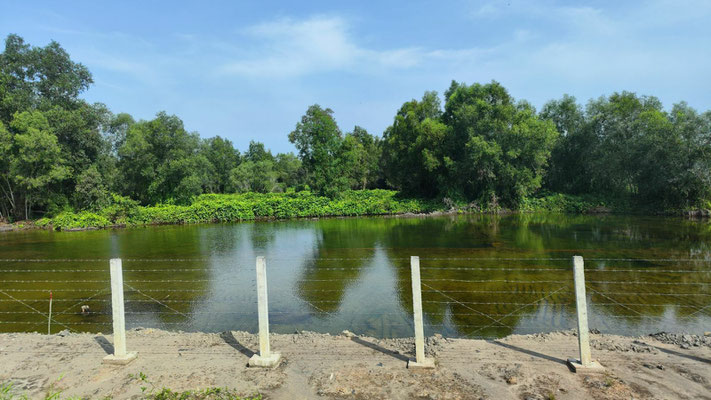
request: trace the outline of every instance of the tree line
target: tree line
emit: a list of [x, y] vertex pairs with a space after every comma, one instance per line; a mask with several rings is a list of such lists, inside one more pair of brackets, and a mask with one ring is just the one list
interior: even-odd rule
[[330, 109], [311, 105], [288, 137], [298, 153], [273, 153], [254, 140], [242, 154], [229, 140], [218, 136], [204, 139], [195, 132], [188, 132], [179, 117], [160, 111], [153, 120], [137, 120], [125, 113], [114, 114], [102, 103], [89, 104], [79, 96], [94, 83], [89, 69], [77, 62], [55, 41], [42, 48], [29, 45], [18, 35], [8, 35], [0, 60], [0, 218], [8, 220], [26, 219], [67, 210], [97, 210], [128, 197], [144, 204], [187, 204], [199, 194], [210, 193], [311, 191], [334, 198], [351, 189], [392, 188], [406, 196], [448, 199], [515, 208], [526, 198], [546, 192], [602, 196], [620, 201], [666, 208], [696, 207], [711, 199], [711, 112], [700, 113], [682, 102], [665, 111], [659, 99], [623, 92], [592, 100], [584, 107], [570, 96], [548, 102], [539, 112], [527, 101], [516, 101], [499, 82], [471, 85], [455, 82], [443, 93], [444, 105], [436, 92], [426, 92], [422, 98], [404, 103], [382, 136], [372, 135], [358, 125], [345, 134], [339, 127]]

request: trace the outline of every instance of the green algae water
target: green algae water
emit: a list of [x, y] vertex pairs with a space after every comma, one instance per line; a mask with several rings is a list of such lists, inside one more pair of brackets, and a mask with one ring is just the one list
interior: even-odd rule
[[702, 332], [711, 330], [711, 224], [674, 218], [617, 216], [579, 216], [556, 214], [525, 214], [504, 216], [465, 215], [391, 218], [385, 217], [302, 220], [203, 225], [163, 226], [79, 232], [24, 231], [0, 233], [0, 332], [47, 332], [47, 315], [51, 290], [53, 306], [52, 333], [62, 330], [111, 332], [109, 258], [120, 257], [123, 261], [127, 327], [210, 332], [233, 330], [257, 331], [255, 257], [266, 256], [271, 330], [282, 334], [305, 330], [333, 333], [345, 330], [377, 337], [413, 336], [409, 257], [420, 256], [425, 332], [453, 337], [500, 337], [514, 333], [533, 333], [575, 328], [575, 310], [571, 257], [578, 254], [585, 258], [590, 328], [609, 333], [639, 335], [662, 331]]

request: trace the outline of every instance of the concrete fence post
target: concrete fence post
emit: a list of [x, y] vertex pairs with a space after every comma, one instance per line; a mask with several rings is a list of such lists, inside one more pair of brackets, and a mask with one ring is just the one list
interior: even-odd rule
[[415, 351], [416, 357], [415, 361], [410, 360], [408, 363], [408, 368], [433, 368], [435, 365], [433, 359], [425, 357], [424, 344], [424, 333], [422, 308], [421, 285], [419, 256], [411, 256], [411, 277], [412, 287], [413, 309], [414, 319], [415, 341]]
[[275, 367], [279, 364], [281, 357], [279, 353], [272, 353], [270, 349], [269, 334], [268, 303], [268, 296], [266, 270], [266, 262], [264, 257], [261, 256], [256, 258], [257, 289], [258, 301], [259, 340], [259, 354], [255, 354], [249, 359], [249, 367], [264, 367], [271, 368]]
[[122, 261], [118, 258], [110, 259], [110, 271], [111, 283], [112, 305], [113, 328], [114, 340], [114, 354], [106, 356], [102, 362], [112, 364], [127, 364], [137, 357], [137, 353], [133, 352], [127, 353], [126, 348], [125, 323], [123, 282], [122, 267]]
[[589, 337], [587, 305], [584, 271], [584, 261], [582, 256], [574, 256], [572, 261], [573, 263], [574, 281], [576, 301], [578, 336], [580, 358], [576, 360], [572, 358], [568, 359], [568, 364], [573, 371], [578, 372], [585, 372], [601, 370], [602, 368], [599, 363], [592, 361], [591, 356]]

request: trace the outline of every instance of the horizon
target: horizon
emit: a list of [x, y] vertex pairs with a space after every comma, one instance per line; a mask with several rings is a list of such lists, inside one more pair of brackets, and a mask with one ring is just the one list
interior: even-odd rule
[[333, 5], [319, 2], [300, 7], [282, 3], [231, 5], [226, 2], [210, 7], [183, 4], [166, 10], [157, 5], [140, 5], [136, 2], [114, 4], [74, 3], [73, 8], [39, 1], [30, 16], [24, 3], [10, 0], [0, 20], [2, 38], [15, 32], [33, 46], [46, 46], [52, 39], [91, 71], [95, 82], [81, 97], [88, 101], [105, 103], [113, 113], [127, 112], [137, 119], [152, 119], [160, 110], [180, 117], [189, 131], [197, 131], [203, 138], [220, 136], [231, 140], [238, 149], [245, 150], [251, 140], [261, 141], [275, 153], [295, 151], [287, 136], [311, 104], [331, 108], [342, 132], [350, 132], [356, 124], [380, 137], [403, 103], [433, 90], [442, 95], [452, 80], [469, 83], [500, 82], [516, 100], [527, 100], [539, 110], [545, 102], [570, 94], [583, 106], [591, 99], [624, 91], [660, 98], [666, 110], [682, 100], [701, 112], [711, 109], [711, 81], [701, 78], [711, 67], [711, 57], [701, 44], [711, 42], [711, 29], [706, 22], [711, 15], [711, 3], [699, 1], [674, 2], [659, 0], [637, 5], [599, 1], [590, 6], [549, 1], [533, 4], [513, 1], [459, 2], [433, 7], [422, 3]]

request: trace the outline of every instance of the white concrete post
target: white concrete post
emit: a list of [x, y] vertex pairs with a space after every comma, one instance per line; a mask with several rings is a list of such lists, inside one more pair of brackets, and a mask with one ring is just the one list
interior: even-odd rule
[[268, 296], [266, 270], [266, 262], [264, 257], [260, 256], [256, 260], [257, 285], [258, 303], [259, 339], [259, 353], [252, 356], [249, 361], [249, 366], [255, 367], [275, 367], [279, 362], [281, 357], [279, 353], [274, 353], [270, 352], [269, 332], [268, 305]]
[[602, 369], [599, 364], [591, 360], [589, 337], [587, 306], [584, 271], [584, 259], [580, 256], [573, 256], [573, 260], [574, 283], [575, 289], [578, 333], [579, 350], [580, 356], [579, 360], [572, 359], [568, 359], [568, 363], [574, 371], [585, 370], [584, 371]]
[[413, 308], [414, 319], [415, 339], [415, 348], [416, 360], [408, 362], [408, 367], [423, 368], [434, 368], [434, 360], [425, 358], [424, 343], [424, 334], [422, 308], [420, 269], [419, 256], [411, 256], [411, 278], [412, 286]]
[[104, 358], [104, 363], [115, 364], [126, 364], [136, 358], [137, 354], [136, 352], [127, 353], [126, 348], [125, 325], [124, 300], [122, 268], [122, 262], [120, 258], [110, 259], [110, 271], [111, 283], [112, 305], [113, 328], [114, 338], [114, 354]]

